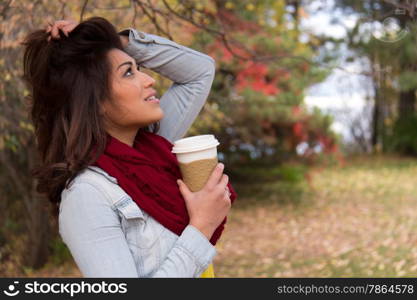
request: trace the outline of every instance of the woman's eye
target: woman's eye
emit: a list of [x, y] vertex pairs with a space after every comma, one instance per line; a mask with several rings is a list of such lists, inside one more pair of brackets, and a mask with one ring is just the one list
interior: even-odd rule
[[128, 74], [131, 73], [132, 73], [132, 69], [130, 66], [125, 73], [125, 76], [132, 76], [130, 75]]
[[[125, 76], [132, 76], [127, 74], [129, 73], [132, 73], [133, 75], [132, 69], [133, 68], [129, 67], [125, 74]], [[141, 68], [138, 64], [137, 69], [139, 72], [141, 69]]]

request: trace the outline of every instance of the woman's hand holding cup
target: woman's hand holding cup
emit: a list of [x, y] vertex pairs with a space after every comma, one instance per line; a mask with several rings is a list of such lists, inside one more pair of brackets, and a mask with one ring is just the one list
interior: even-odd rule
[[190, 219], [190, 225], [192, 225], [198, 229], [209, 239], [230, 211], [231, 206], [230, 193], [228, 190], [227, 186], [229, 178], [226, 174], [223, 174], [224, 166], [222, 163], [218, 163], [203, 188], [196, 192], [192, 192], [183, 181], [179, 179], [178, 182], [180, 191], [185, 201]]

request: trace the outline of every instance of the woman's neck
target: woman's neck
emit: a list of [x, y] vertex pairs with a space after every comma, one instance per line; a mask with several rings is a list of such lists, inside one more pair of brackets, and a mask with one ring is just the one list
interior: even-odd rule
[[125, 130], [121, 131], [113, 130], [107, 130], [107, 133], [118, 140], [131, 147], [133, 147], [134, 141], [136, 136], [138, 132], [138, 129], [133, 129], [131, 130]]

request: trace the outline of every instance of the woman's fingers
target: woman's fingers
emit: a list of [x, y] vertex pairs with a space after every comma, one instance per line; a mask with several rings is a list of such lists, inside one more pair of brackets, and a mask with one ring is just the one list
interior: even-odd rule
[[223, 173], [224, 165], [223, 163], [218, 163], [212, 172], [205, 185], [208, 189], [213, 189], [219, 182], [221, 178]]
[[53, 24], [51, 33], [52, 37], [57, 38], [59, 38], [59, 29], [63, 30], [62, 29], [66, 26], [64, 25], [68, 25], [70, 21], [64, 20], [59, 20], [61, 21], [57, 21]]
[[66, 31], [67, 29], [69, 33], [70, 32], [79, 24], [77, 22], [73, 21], [72, 20], [69, 24], [65, 25]]
[[52, 23], [49, 22], [49, 24], [46, 29], [46, 33], [50, 33], [50, 38], [49, 36], [48, 41], [52, 38], [60, 38], [59, 34], [59, 30], [61, 30], [68, 38], [68, 33], [72, 31], [78, 24], [76, 21], [70, 20], [59, 20]]
[[52, 39], [53, 38], [57, 38], [58, 36], [58, 31], [59, 27], [58, 26], [54, 24], [52, 27], [51, 32]]
[[79, 24], [74, 22], [72, 23], [67, 24], [62, 27], [62, 30], [67, 37], [68, 37], [68, 34]]
[[47, 33], [52, 29], [53, 23], [54, 22], [48, 21], [47, 20], [48, 25], [47, 25], [45, 30]]

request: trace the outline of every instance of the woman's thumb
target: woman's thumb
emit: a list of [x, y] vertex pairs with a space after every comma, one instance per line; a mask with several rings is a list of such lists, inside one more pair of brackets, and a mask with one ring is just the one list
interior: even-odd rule
[[177, 179], [177, 183], [179, 187], [180, 191], [184, 198], [188, 196], [191, 192], [186, 185], [181, 179]]

